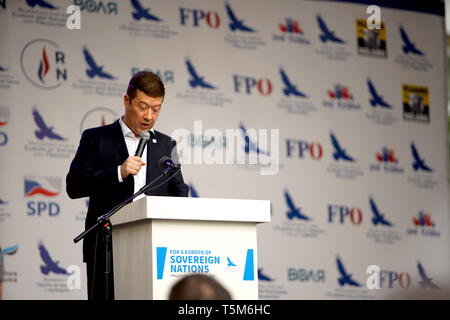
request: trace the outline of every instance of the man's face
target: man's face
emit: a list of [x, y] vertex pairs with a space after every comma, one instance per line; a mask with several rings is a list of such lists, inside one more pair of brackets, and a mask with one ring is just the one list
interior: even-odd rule
[[123, 121], [133, 132], [136, 136], [140, 136], [141, 132], [150, 130], [155, 124], [160, 112], [161, 107], [164, 97], [159, 97], [155, 98], [147, 95], [141, 90], [137, 90], [136, 95], [131, 101], [128, 95], [124, 95], [124, 99], [125, 113]]

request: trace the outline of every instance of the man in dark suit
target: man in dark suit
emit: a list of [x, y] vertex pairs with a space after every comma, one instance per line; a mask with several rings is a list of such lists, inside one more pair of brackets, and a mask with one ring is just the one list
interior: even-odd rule
[[[139, 72], [131, 78], [124, 100], [125, 112], [120, 119], [110, 125], [89, 129], [84, 131], [76, 154], [72, 162], [66, 178], [66, 190], [70, 198], [74, 199], [84, 197], [89, 197], [89, 206], [84, 227], [88, 228], [96, 223], [98, 217], [106, 213], [118, 204], [122, 202], [138, 191], [141, 187], [158, 177], [162, 172], [159, 166], [159, 159], [164, 156], [176, 157], [176, 144], [170, 137], [152, 129], [160, 113], [165, 93], [164, 85], [158, 76], [150, 72]], [[83, 260], [86, 264], [88, 283], [88, 300], [101, 300], [105, 299], [104, 278], [105, 256], [102, 230], [92, 232], [85, 237], [83, 243]], [[184, 183], [181, 170], [171, 180], [152, 191], [147, 195], [168, 196], [188, 196], [188, 186]], [[152, 137], [144, 150], [142, 158], [134, 156], [142, 131], [149, 131]], [[113, 286], [110, 286], [109, 295], [113, 296]], [[113, 273], [110, 277], [110, 283], [113, 284]]]

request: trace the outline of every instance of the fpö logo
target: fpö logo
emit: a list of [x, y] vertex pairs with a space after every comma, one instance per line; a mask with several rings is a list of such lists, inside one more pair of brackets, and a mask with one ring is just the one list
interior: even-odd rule
[[27, 216], [42, 216], [57, 217], [60, 213], [60, 207], [58, 203], [49, 200], [58, 196], [59, 196], [61, 189], [61, 178], [51, 177], [46, 177], [26, 176], [24, 179], [24, 195], [26, 199], [30, 199], [27, 203]]
[[404, 271], [386, 270], [381, 269], [379, 281], [380, 289], [387, 288], [391, 289], [393, 288], [397, 288], [408, 289], [411, 285], [411, 275], [407, 272]]
[[201, 27], [206, 27], [214, 29], [218, 29], [221, 24], [221, 20], [220, 16], [218, 12], [195, 8], [190, 8], [180, 7], [179, 10], [180, 24], [184, 26]]
[[312, 141], [292, 139], [286, 139], [286, 156], [289, 158], [293, 158], [304, 159], [306, 158], [314, 160], [321, 160], [323, 156], [323, 148], [321, 143], [316, 141]]
[[58, 44], [48, 39], [36, 39], [26, 44], [21, 53], [21, 65], [23, 73], [30, 82], [37, 87], [43, 89], [53, 89], [57, 88], [68, 79], [68, 75], [66, 65], [66, 54], [60, 49]]
[[[395, 288], [406, 289], [410, 288], [412, 282], [410, 273], [402, 271], [389, 270], [383, 269], [379, 266], [375, 265], [370, 265], [367, 270], [367, 273], [372, 273], [369, 277], [366, 282], [367, 286], [370, 290], [375, 289], [391, 289]], [[417, 264], [417, 272], [420, 278], [419, 283], [421, 289], [441, 289], [433, 282], [433, 278], [429, 277], [429, 276], [419, 260]]]
[[360, 226], [363, 220], [363, 214], [362, 210], [358, 207], [344, 205], [338, 204], [328, 204], [327, 209], [328, 223], [333, 224], [338, 223], [336, 224], [345, 225], [349, 223], [355, 226]]
[[237, 93], [244, 93], [248, 95], [252, 95], [252, 94], [256, 93], [263, 96], [270, 96], [273, 90], [273, 85], [270, 79], [266, 78], [259, 78], [251, 76], [242, 75], [238, 75], [234, 74], [233, 79], [234, 91]]

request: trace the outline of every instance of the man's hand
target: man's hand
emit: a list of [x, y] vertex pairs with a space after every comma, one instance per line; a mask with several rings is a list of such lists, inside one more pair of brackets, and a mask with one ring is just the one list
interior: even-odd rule
[[133, 156], [129, 156], [123, 163], [120, 167], [120, 170], [122, 178], [123, 179], [127, 178], [129, 174], [135, 175], [140, 171], [141, 167], [145, 165], [145, 163], [141, 161], [141, 157]]

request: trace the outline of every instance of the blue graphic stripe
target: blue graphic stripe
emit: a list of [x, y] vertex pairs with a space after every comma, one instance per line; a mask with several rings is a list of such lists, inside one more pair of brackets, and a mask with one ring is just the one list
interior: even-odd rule
[[159, 280], [163, 278], [165, 262], [167, 250], [167, 247], [157, 247], [157, 279]]
[[244, 271], [244, 275], [243, 280], [248, 280], [253, 281], [254, 279], [254, 258], [253, 249], [248, 249], [247, 252], [245, 267]]

